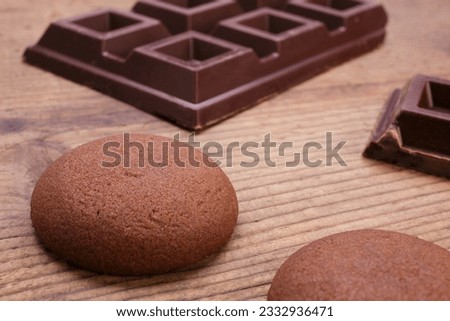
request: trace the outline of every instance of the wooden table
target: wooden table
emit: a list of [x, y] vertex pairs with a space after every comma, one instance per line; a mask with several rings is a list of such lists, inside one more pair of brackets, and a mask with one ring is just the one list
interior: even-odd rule
[[[326, 132], [333, 132], [335, 141], [348, 140], [341, 153], [348, 167], [337, 166], [310, 168], [303, 165], [286, 169], [282, 156], [276, 159], [278, 166], [274, 168], [262, 164], [255, 168], [240, 168], [237, 163], [248, 158], [235, 152], [234, 167], [224, 168], [236, 188], [240, 204], [240, 217], [233, 238], [222, 251], [199, 267], [182, 272], [143, 278], [107, 276], [72, 267], [46, 252], [35, 237], [29, 215], [30, 196], [37, 179], [49, 164], [67, 150], [85, 142], [114, 133], [127, 132], [153, 133], [171, 137], [179, 131], [184, 138], [188, 133], [169, 123], [91, 90], [22, 63], [21, 55], [25, 47], [38, 39], [51, 21], [105, 6], [128, 9], [135, 0], [50, 1], [2, 0], [0, 7], [0, 138], [0, 298], [11, 300], [186, 300], [264, 300], [274, 274], [287, 257], [306, 243], [330, 234], [353, 229], [374, 228], [404, 232], [436, 243], [450, 250], [450, 181], [363, 158], [361, 154], [384, 102], [393, 89], [402, 86], [417, 72], [450, 79], [450, 0], [417, 1], [403, 0], [384, 1], [390, 19], [386, 44], [375, 51], [329, 71], [280, 95], [199, 134], [196, 139], [203, 143], [214, 140], [224, 144], [234, 141], [261, 141], [269, 131], [276, 142], [292, 141], [297, 150], [310, 140], [324, 144]], [[317, 152], [310, 157], [323, 157], [323, 153]]]

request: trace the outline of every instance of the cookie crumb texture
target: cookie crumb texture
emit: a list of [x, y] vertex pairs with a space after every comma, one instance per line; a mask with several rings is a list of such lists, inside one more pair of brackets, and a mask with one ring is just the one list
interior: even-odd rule
[[[165, 167], [139, 166], [138, 147], [130, 148], [130, 168], [124, 167], [123, 136], [112, 136], [85, 144], [65, 154], [54, 162], [42, 175], [33, 192], [31, 203], [31, 218], [37, 235], [48, 249], [75, 265], [98, 272], [123, 275], [140, 275], [160, 273], [192, 265], [220, 249], [230, 238], [237, 222], [238, 206], [235, 191], [228, 178], [219, 167], [207, 166], [208, 160], [200, 151], [195, 150], [195, 159], [199, 161], [199, 167], [188, 164], [183, 169], [174, 163], [174, 148], [169, 148], [169, 164]], [[148, 143], [153, 142], [154, 160], [162, 160], [164, 144], [171, 143], [170, 139], [152, 135], [133, 134], [130, 141], [141, 142], [145, 147], [146, 156]], [[121, 165], [112, 168], [102, 167], [102, 162], [113, 160], [102, 153], [103, 145], [108, 142], [122, 142], [120, 149], [110, 149], [122, 155]], [[189, 147], [179, 148], [179, 159], [187, 162]]]
[[292, 255], [281, 267], [276, 274], [268, 294], [268, 300], [329, 301], [364, 300], [370, 301], [399, 300], [421, 301], [426, 300], [450, 300], [450, 252], [434, 244], [414, 237], [394, 232], [374, 230], [361, 230], [332, 235], [313, 242], [305, 246]]

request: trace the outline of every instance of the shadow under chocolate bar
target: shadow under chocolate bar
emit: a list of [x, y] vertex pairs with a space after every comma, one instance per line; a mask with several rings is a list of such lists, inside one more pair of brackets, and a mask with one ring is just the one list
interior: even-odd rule
[[260, 102], [272, 95], [343, 62], [377, 47], [384, 39], [387, 16], [382, 6], [369, 0], [141, 0], [134, 7], [132, 12], [107, 9], [52, 23], [38, 43], [28, 48], [24, 55], [26, 62], [90, 87], [135, 106], [147, 112], [161, 116], [189, 129], [199, 129], [209, 126]]
[[364, 156], [378, 160], [384, 161], [431, 174], [450, 178], [450, 81], [428, 76], [417, 75], [402, 90], [396, 89], [388, 100], [381, 114], [368, 146], [364, 152]]

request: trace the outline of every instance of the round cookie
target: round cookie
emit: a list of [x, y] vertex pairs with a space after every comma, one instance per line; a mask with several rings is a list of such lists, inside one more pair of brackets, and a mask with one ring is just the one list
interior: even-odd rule
[[313, 242], [305, 246], [289, 257], [277, 272], [268, 294], [268, 300], [331, 301], [362, 300], [450, 300], [450, 252], [432, 243], [410, 236], [394, 232], [375, 230], [359, 230], [332, 235]]
[[68, 152], [54, 162], [40, 177], [32, 194], [31, 207], [31, 218], [37, 235], [48, 249], [72, 263], [97, 272], [124, 275], [140, 275], [160, 273], [188, 266], [203, 259], [216, 251], [228, 241], [235, 227], [238, 214], [238, 205], [235, 191], [225, 173], [198, 150], [167, 138], [151, 135], [132, 134], [127, 138], [122, 135], [109, 137], [88, 143]]

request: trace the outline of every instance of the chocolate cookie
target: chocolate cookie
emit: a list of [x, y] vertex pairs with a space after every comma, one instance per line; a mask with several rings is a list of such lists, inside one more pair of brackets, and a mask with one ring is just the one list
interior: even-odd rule
[[160, 136], [132, 134], [108, 137], [85, 144], [65, 154], [53, 163], [42, 175], [36, 185], [31, 199], [31, 218], [37, 235], [48, 249], [72, 263], [91, 270], [105, 273], [125, 275], [139, 275], [160, 273], [191, 265], [214, 253], [228, 241], [235, 227], [238, 213], [238, 206], [235, 191], [225, 173], [198, 150], [184, 144]]
[[313, 242], [305, 246], [292, 255], [281, 267], [276, 274], [268, 294], [268, 300], [287, 300], [321, 301], [328, 300], [338, 301], [347, 300], [450, 300], [450, 252], [434, 244], [415, 237], [393, 232], [374, 230], [360, 230], [332, 235]]

